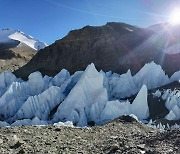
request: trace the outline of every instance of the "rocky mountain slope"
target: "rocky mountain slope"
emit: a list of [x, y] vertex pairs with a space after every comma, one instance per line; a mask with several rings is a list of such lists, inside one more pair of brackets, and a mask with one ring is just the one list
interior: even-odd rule
[[179, 146], [180, 148], [180, 130], [173, 130], [166, 132], [161, 132], [158, 130], [150, 128], [138, 122], [131, 117], [127, 116], [123, 116], [105, 125], [87, 128], [79, 128], [58, 126], [54, 126], [50, 125], [46, 127], [43, 126], [17, 127], [6, 128], [6, 127], [0, 129], [0, 149], [2, 154], [9, 153], [9, 154], [20, 153], [63, 153], [67, 154], [74, 153], [113, 153], [126, 154], [124, 153], [143, 154], [176, 154], [180, 153]]
[[36, 53], [37, 52], [33, 49], [24, 44], [22, 44], [17, 47], [3, 47], [8, 45], [0, 44], [0, 72], [2, 72], [6, 70], [14, 71], [26, 64], [26, 63], [30, 61], [30, 60]]
[[155, 32], [152, 30], [133, 26], [123, 23], [107, 23], [106, 25], [97, 27], [87, 26], [79, 30], [70, 31], [69, 34], [62, 39], [57, 41], [40, 52], [36, 54], [29, 63], [18, 70], [14, 72], [16, 76], [26, 79], [30, 73], [36, 71], [40, 71], [44, 75], [48, 75], [53, 76], [59, 72], [60, 70], [64, 68], [70, 71], [71, 74], [79, 70], [84, 70], [89, 63], [94, 63], [98, 70], [111, 71], [121, 74], [127, 72], [128, 69], [130, 69], [132, 74], [136, 73], [147, 63], [153, 61], [156, 63], [161, 65], [164, 70], [169, 74], [167, 75], [172, 75], [176, 71], [180, 70], [180, 61], [179, 63], [180, 53], [177, 44], [178, 44], [180, 32], [176, 26], [176, 31], [172, 31], [172, 27], [167, 27], [171, 25], [167, 24], [165, 29], [161, 29], [163, 31]]
[[13, 71], [16, 70], [24, 65], [36, 54], [37, 50], [39, 50], [47, 46], [43, 43], [27, 35], [20, 31], [7, 29], [2, 29], [4, 30], [0, 30], [0, 72], [7, 70]]

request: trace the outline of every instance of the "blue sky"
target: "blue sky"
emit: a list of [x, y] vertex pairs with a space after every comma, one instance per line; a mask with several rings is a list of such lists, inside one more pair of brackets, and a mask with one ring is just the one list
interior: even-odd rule
[[36, 38], [49, 44], [53, 43], [54, 41], [63, 37], [71, 30], [81, 28], [86, 25], [102, 25], [108, 22], [114, 21], [115, 22], [125, 22], [130, 24], [137, 25], [142, 27], [146, 27], [153, 24], [167, 21], [170, 13], [173, 9], [178, 6], [180, 0], [0, 0], [0, 29], [5, 28], [17, 29], [22, 31]]

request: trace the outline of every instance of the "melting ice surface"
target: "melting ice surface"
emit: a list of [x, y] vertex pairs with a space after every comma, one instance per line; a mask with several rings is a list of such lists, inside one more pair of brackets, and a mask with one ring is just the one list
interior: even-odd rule
[[[29, 75], [28, 81], [24, 81], [16, 78], [13, 74], [7, 71], [0, 74], [0, 126], [36, 125], [59, 124], [64, 125], [60, 122], [70, 121], [77, 126], [84, 126], [88, 125], [88, 122], [95, 122], [96, 125], [101, 124], [123, 115], [135, 115], [140, 120], [148, 119], [149, 114], [149, 110], [147, 98], [148, 93], [148, 89], [156, 88], [174, 81], [180, 77], [178, 72], [170, 79], [161, 68], [162, 67], [152, 62], [145, 65], [136, 75], [132, 76], [130, 70], [127, 73], [120, 75], [109, 72], [105, 73], [102, 71], [98, 72], [93, 64], [89, 65], [84, 72], [77, 72], [71, 76], [68, 71], [64, 69], [59, 72], [54, 78], [46, 76], [42, 77], [41, 73], [35, 72]], [[166, 117], [169, 120], [180, 119], [179, 103], [180, 101], [173, 97], [171, 101], [167, 101], [166, 105], [170, 112]], [[122, 100], [122, 98], [126, 98], [135, 94], [138, 94], [132, 103], [127, 100]], [[167, 99], [170, 93], [162, 95]], [[161, 97], [161, 94], [157, 93], [159, 97]], [[180, 94], [176, 94], [178, 99]]]

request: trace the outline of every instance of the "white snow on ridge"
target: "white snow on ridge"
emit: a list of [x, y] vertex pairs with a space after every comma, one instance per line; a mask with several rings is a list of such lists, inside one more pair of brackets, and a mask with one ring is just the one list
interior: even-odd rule
[[5, 30], [1, 30], [0, 33], [0, 43], [6, 43], [12, 41], [10, 40], [15, 40], [20, 41], [20, 42], [25, 44], [30, 47], [36, 50], [39, 50], [45, 48], [47, 45], [44, 43], [38, 40], [37, 40], [30, 36], [23, 33], [23, 32], [17, 30], [3, 29]]
[[[89, 65], [84, 72], [77, 72], [71, 76], [68, 71], [64, 69], [59, 72], [54, 78], [46, 76], [42, 77], [41, 73], [35, 72], [29, 75], [28, 81], [24, 81], [15, 77], [11, 72], [4, 72], [0, 74], [0, 126], [39, 125], [43, 125], [56, 123], [69, 121], [78, 126], [86, 126], [90, 121], [94, 121], [96, 125], [102, 124], [119, 116], [124, 115], [135, 115], [140, 120], [148, 119], [149, 111], [147, 97], [147, 89], [156, 88], [165, 84], [172, 82], [172, 78], [170, 79], [165, 74], [161, 67], [153, 62], [146, 65], [134, 76], [132, 76], [130, 70], [125, 74], [120, 75], [110, 73], [98, 72], [93, 64]], [[178, 90], [174, 91], [167, 91], [163, 93], [155, 95], [161, 97], [166, 101], [166, 106], [171, 112], [165, 117], [170, 120], [176, 120], [180, 119], [179, 110], [180, 106], [179, 101], [180, 92]], [[118, 98], [125, 98], [134, 94], [138, 93], [132, 104], [127, 100], [121, 100]], [[179, 73], [176, 73], [175, 78], [178, 79]], [[63, 122], [59, 124], [64, 126]]]

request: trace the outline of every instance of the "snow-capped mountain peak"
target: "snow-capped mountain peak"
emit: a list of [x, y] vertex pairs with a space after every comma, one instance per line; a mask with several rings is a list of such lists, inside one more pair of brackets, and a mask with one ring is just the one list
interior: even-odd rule
[[18, 42], [23, 43], [32, 48], [36, 50], [39, 50], [44, 48], [48, 45], [36, 39], [31, 36], [27, 35], [24, 33], [18, 30], [6, 29], [2, 29], [4, 30], [0, 30], [0, 43], [9, 43], [14, 40], [16, 41], [20, 41]]

